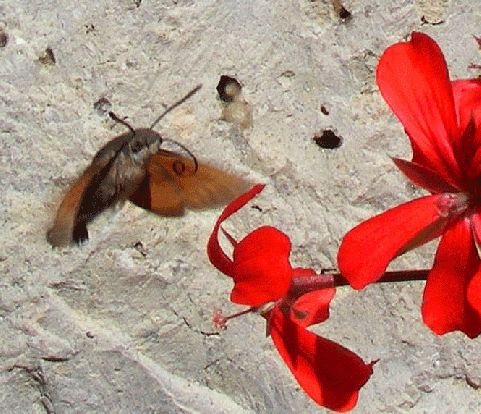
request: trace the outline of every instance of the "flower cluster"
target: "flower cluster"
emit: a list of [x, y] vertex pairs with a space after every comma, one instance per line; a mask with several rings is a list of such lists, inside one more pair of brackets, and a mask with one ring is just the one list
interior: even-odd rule
[[409, 250], [441, 236], [433, 266], [426, 283], [422, 308], [423, 320], [437, 335], [459, 330], [474, 339], [481, 331], [481, 263], [478, 252], [481, 236], [481, 79], [450, 81], [447, 65], [439, 46], [427, 35], [414, 32], [409, 42], [397, 44], [387, 49], [379, 62], [376, 75], [380, 92], [403, 125], [410, 139], [413, 151], [412, 162], [393, 158], [397, 167], [416, 185], [428, 190], [431, 195], [398, 206], [366, 221], [346, 234], [338, 252], [338, 269], [354, 288], [359, 289], [381, 278], [392, 259]]
[[[312, 269], [292, 268], [289, 259], [292, 244], [287, 236], [275, 228], [267, 226], [256, 229], [239, 242], [221, 228], [221, 224], [262, 190], [263, 185], [257, 185], [226, 207], [217, 222], [208, 243], [208, 256], [215, 267], [233, 279], [232, 302], [250, 306], [250, 310], [259, 310], [268, 323], [268, 332], [281, 356], [305, 392], [317, 403], [332, 410], [342, 412], [352, 409], [357, 401], [360, 388], [366, 383], [373, 371], [373, 362], [367, 364], [353, 352], [308, 330], [309, 326], [325, 321], [329, 316], [329, 305], [335, 294], [335, 287], [343, 284], [343, 277], [355, 290], [377, 281], [426, 279], [422, 308], [424, 322], [438, 335], [458, 330], [473, 338], [481, 334], [481, 261], [479, 253], [481, 244], [481, 78], [451, 81], [443, 55], [438, 45], [428, 35], [413, 32], [410, 41], [394, 45], [386, 50], [377, 67], [376, 80], [383, 97], [402, 123], [411, 142], [413, 156], [411, 161], [393, 158], [395, 165], [416, 185], [428, 191], [428, 195], [393, 208], [360, 224], [344, 236], [338, 254], [339, 275], [329, 276], [316, 274]], [[386, 272], [386, 268], [393, 259], [406, 252], [439, 237], [440, 242], [430, 271]], [[223, 251], [218, 241], [220, 229], [233, 247], [232, 259]], [[219, 319], [223, 323], [229, 318]]]
[[310, 325], [324, 322], [329, 316], [329, 305], [336, 292], [332, 284], [324, 289], [304, 293], [302, 288], [312, 283], [318, 275], [311, 269], [292, 268], [289, 259], [291, 244], [287, 236], [275, 228], [267, 226], [258, 228], [237, 243], [226, 231], [222, 231], [233, 246], [232, 260], [227, 256], [220, 246], [218, 238], [222, 222], [238, 210], [263, 189], [263, 185], [257, 185], [227, 206], [219, 218], [209, 240], [207, 250], [210, 261], [218, 269], [233, 279], [234, 285], [231, 295], [232, 302], [258, 308], [272, 301], [273, 306], [262, 314], [268, 320], [268, 332], [281, 356], [305, 392], [317, 403], [332, 410], [342, 412], [352, 409], [357, 402], [359, 389], [364, 385], [372, 373], [372, 364], [366, 364], [356, 354], [336, 343], [314, 334], [306, 329]]

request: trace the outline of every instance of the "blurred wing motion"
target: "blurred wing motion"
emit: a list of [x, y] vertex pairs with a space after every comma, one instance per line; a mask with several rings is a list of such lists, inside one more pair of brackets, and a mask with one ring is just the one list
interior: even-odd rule
[[204, 164], [197, 164], [193, 160], [172, 152], [161, 150], [149, 156], [143, 165], [135, 167], [131, 155], [121, 156], [120, 149], [105, 156], [97, 156], [94, 160], [67, 192], [58, 210], [54, 224], [47, 234], [48, 241], [54, 246], [67, 246], [88, 239], [87, 224], [104, 210], [123, 200], [129, 199], [139, 206], [163, 216], [182, 216], [186, 209], [199, 210], [223, 206], [247, 190], [254, 184], [249, 181]]
[[65, 195], [59, 208], [57, 214], [53, 227], [47, 233], [47, 240], [54, 246], [66, 246], [72, 244], [73, 241], [80, 243], [88, 238], [88, 232], [86, 227], [87, 221], [79, 219], [79, 214], [82, 204], [85, 204], [85, 196], [92, 184], [100, 179], [105, 175], [105, 171], [108, 171], [107, 163], [98, 162], [92, 163], [76, 181]]
[[247, 180], [205, 164], [200, 163], [196, 164], [193, 160], [169, 151], [162, 150], [152, 156], [146, 165], [147, 175], [129, 200], [137, 205], [163, 216], [180, 216], [184, 214], [186, 209], [195, 210], [201, 210], [223, 206], [251, 188], [253, 183]]
[[53, 226], [47, 233], [47, 239], [53, 246], [65, 246], [88, 239], [87, 224], [103, 211], [119, 202], [129, 199], [139, 206], [165, 216], [179, 216], [184, 214], [185, 209], [196, 210], [222, 206], [248, 190], [252, 186], [251, 182], [203, 164], [198, 164], [189, 150], [177, 143], [178, 147], [183, 148], [190, 158], [185, 157], [174, 152], [159, 149], [165, 139], [152, 129], [160, 119], [199, 90], [200, 84], [183, 98], [163, 112], [149, 128], [136, 129], [112, 113], [108, 113], [114, 120], [128, 127], [129, 131], [112, 139], [98, 151], [92, 162], [67, 192], [60, 206]]

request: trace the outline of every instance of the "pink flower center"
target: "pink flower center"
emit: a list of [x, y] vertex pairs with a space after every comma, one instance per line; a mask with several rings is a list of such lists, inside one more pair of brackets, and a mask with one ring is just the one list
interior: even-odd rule
[[443, 217], [455, 216], [463, 212], [467, 209], [469, 200], [468, 196], [464, 193], [458, 193], [454, 194], [450, 193], [446, 193], [441, 196], [437, 203], [437, 211], [440, 216]]

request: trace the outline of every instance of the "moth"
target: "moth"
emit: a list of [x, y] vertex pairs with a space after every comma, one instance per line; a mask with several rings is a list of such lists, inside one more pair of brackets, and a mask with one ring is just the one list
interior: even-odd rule
[[200, 210], [223, 206], [253, 186], [253, 182], [203, 163], [198, 162], [191, 152], [180, 144], [176, 143], [183, 153], [161, 148], [166, 141], [174, 142], [166, 139], [153, 130], [158, 121], [168, 112], [183, 102], [200, 89], [200, 85], [160, 115], [150, 128], [132, 128], [129, 124], [110, 113], [111, 117], [129, 128], [128, 132], [114, 138], [98, 151], [91, 163], [68, 190], [58, 210], [53, 226], [47, 233], [47, 239], [54, 246], [65, 246], [81, 242], [88, 239], [87, 224], [104, 210], [126, 200], [130, 201], [138, 206], [162, 216], [182, 216], [186, 210]]

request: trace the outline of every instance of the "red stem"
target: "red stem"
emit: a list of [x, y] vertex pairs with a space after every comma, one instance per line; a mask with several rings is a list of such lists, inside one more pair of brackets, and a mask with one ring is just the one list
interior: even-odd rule
[[[306, 293], [313, 291], [348, 285], [348, 281], [339, 273], [323, 273], [313, 276], [293, 278], [289, 290], [289, 296], [294, 297], [298, 297]], [[420, 280], [426, 280], [430, 269], [420, 269], [418, 270], [394, 271], [387, 272], [378, 280], [373, 283], [381, 283], [400, 282]]]
[[[373, 283], [381, 283], [400, 282], [422, 280], [426, 280], [429, 273], [431, 269], [419, 269], [417, 270], [413, 270], [395, 271], [385, 272], [383, 276], [378, 280]], [[337, 273], [332, 275], [334, 278], [335, 286], [341, 286], [348, 285], [347, 281], [341, 274]]]

